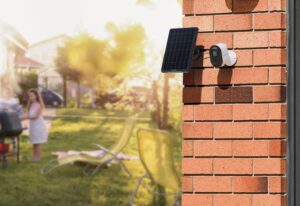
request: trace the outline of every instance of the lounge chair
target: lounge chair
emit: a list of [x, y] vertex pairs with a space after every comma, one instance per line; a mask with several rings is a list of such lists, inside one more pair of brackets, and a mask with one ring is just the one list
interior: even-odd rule
[[138, 144], [138, 148], [140, 159], [146, 171], [145, 175], [142, 175], [132, 193], [130, 201], [130, 205], [134, 205], [134, 200], [137, 193], [141, 185], [143, 185], [143, 182], [147, 177], [154, 185], [158, 185], [164, 188], [166, 192], [163, 193], [159, 193], [155, 191], [151, 191], [146, 185], [144, 185], [152, 194], [162, 196], [167, 196], [172, 195], [174, 198], [172, 205], [177, 205], [180, 197], [180, 181], [178, 176], [174, 165], [173, 152], [172, 142], [171, 138], [167, 132], [159, 130], [147, 129], [139, 129], [137, 132]]
[[76, 163], [82, 163], [87, 164], [85, 171], [91, 167], [89, 166], [94, 166], [95, 169], [88, 175], [94, 176], [101, 167], [105, 166], [115, 160], [131, 178], [131, 174], [125, 165], [122, 161], [117, 155], [126, 147], [129, 142], [136, 120], [137, 114], [128, 118], [124, 124], [123, 131], [118, 141], [109, 148], [105, 148], [103, 145], [95, 144], [99, 149], [103, 151], [103, 155], [96, 157], [81, 153], [71, 154], [58, 158], [53, 159], [48, 162], [44, 166], [41, 170], [41, 174], [45, 175], [49, 174], [57, 169], [61, 166]]

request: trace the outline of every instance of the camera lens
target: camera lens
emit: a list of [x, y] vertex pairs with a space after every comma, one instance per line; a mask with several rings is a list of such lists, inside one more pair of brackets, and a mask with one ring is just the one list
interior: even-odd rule
[[217, 57], [218, 56], [218, 52], [215, 48], [212, 52], [213, 57]]

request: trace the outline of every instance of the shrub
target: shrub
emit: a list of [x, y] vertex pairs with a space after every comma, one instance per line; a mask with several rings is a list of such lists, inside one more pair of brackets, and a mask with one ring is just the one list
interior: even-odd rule
[[38, 86], [38, 76], [35, 71], [30, 71], [32, 72], [20, 73], [18, 75], [19, 81], [19, 85], [21, 90], [18, 96], [19, 100], [21, 104], [26, 104], [26, 91], [32, 88], [37, 88]]

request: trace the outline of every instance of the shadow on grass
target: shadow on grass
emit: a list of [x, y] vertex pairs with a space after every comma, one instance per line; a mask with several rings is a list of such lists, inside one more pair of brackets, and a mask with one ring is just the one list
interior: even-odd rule
[[[122, 131], [124, 121], [108, 120], [83, 119], [79, 120], [58, 118], [53, 121], [52, 128], [49, 134], [49, 140], [47, 144], [43, 145], [42, 160], [37, 163], [30, 163], [32, 147], [25, 135], [21, 139], [21, 162], [18, 166], [11, 156], [9, 159], [9, 165], [6, 170], [0, 169], [0, 175], [1, 185], [0, 190], [1, 196], [0, 201], [0, 205], [11, 206], [19, 206], [23, 205], [38, 206], [56, 205], [69, 206], [91, 206], [96, 205], [109, 206], [113, 205], [128, 206], [130, 196], [140, 176], [144, 173], [144, 169], [139, 161], [125, 161], [125, 163], [133, 175], [132, 180], [124, 173], [118, 165], [113, 165], [108, 168], [100, 170], [94, 178], [84, 177], [81, 166], [73, 165], [63, 166], [49, 176], [42, 176], [39, 171], [45, 163], [54, 157], [50, 154], [55, 151], [80, 150], [96, 150], [96, 147], [92, 146], [91, 143], [98, 143], [108, 147], [118, 140]], [[136, 200], [137, 205], [165, 205], [156, 202], [154, 198], [145, 189], [141, 189]], [[124, 153], [138, 156], [135, 130], [130, 141], [126, 148], [124, 149]], [[153, 123], [138, 122], [135, 126], [135, 129], [139, 127], [156, 127]], [[177, 145], [179, 148], [179, 141]]]

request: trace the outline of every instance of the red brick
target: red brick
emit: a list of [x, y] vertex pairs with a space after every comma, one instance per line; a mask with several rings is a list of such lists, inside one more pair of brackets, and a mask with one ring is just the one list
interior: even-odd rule
[[252, 66], [253, 62], [253, 51], [251, 50], [237, 50], [236, 52], [235, 50], [237, 57], [237, 62], [235, 66]]
[[268, 190], [268, 178], [266, 177], [234, 177], [233, 180], [233, 192], [236, 193], [266, 193]]
[[269, 32], [269, 46], [272, 47], [286, 47], [287, 45], [286, 32], [278, 31], [271, 31], [273, 32]]
[[213, 67], [211, 63], [210, 58], [209, 52], [205, 52], [203, 56], [203, 58], [201, 61], [201, 57], [198, 61], [198, 65], [201, 67], [206, 68], [212, 67], [211, 68]]
[[194, 0], [184, 0], [183, 3], [182, 10], [183, 14], [193, 14], [194, 10]]
[[255, 121], [253, 131], [254, 129], [254, 138], [286, 138], [286, 123], [280, 122], [256, 122]]
[[[182, 154], [186, 157], [191, 157], [196, 161], [213, 161], [208, 164], [197, 162], [184, 158], [182, 163], [183, 173], [191, 176], [184, 176], [182, 180], [182, 191], [187, 194], [182, 194], [182, 206], [202, 205], [215, 206], [284, 206], [285, 197], [280, 195], [286, 193], [285, 178], [278, 177], [285, 174], [285, 160], [280, 159], [286, 157], [286, 141], [281, 139], [286, 138], [286, 126], [284, 122], [273, 122], [272, 120], [286, 120], [285, 104], [276, 102], [285, 102], [285, 95], [281, 93], [285, 90], [286, 78], [285, 68], [280, 68], [286, 65], [286, 41], [285, 22], [285, 14], [272, 12], [285, 10], [284, 0], [184, 0], [183, 9], [183, 14], [201, 14], [184, 17], [183, 22], [184, 27], [197, 26], [200, 32], [198, 36], [197, 45], [201, 45], [208, 49], [214, 44], [224, 42], [231, 48], [236, 49], [238, 61], [234, 69], [225, 69], [213, 68], [210, 62], [209, 55], [206, 51], [203, 59], [192, 63], [195, 68], [189, 73], [184, 75], [184, 85], [191, 86], [197, 85], [202, 87], [189, 87], [184, 89], [183, 102], [187, 104], [198, 104], [184, 109], [183, 120], [188, 121], [218, 121], [216, 122], [185, 122], [183, 128], [183, 137], [184, 135]], [[221, 19], [222, 16], [237, 20], [226, 24], [226, 19]], [[251, 102], [248, 89], [251, 85], [253, 90]], [[231, 193], [229, 194], [198, 194], [200, 193]], [[249, 20], [244, 22], [242, 17], [250, 16]], [[252, 103], [257, 102], [265, 104], [236, 104], [239, 103]], [[265, 194], [239, 194], [237, 193], [267, 193]], [[226, 106], [225, 110], [214, 106]], [[253, 29], [262, 31], [249, 32]], [[216, 103], [214, 104], [200, 104], [201, 103]], [[235, 122], [222, 122], [227, 121], [235, 120]], [[221, 90], [227, 86], [228, 90]], [[261, 122], [248, 122], [257, 120]], [[276, 160], [280, 162], [267, 162]], [[234, 180], [230, 185], [230, 179]], [[223, 103], [234, 103], [233, 105]]]
[[196, 14], [206, 14], [225, 13], [231, 13], [232, 11], [232, 3], [231, 1], [217, 0], [194, 0], [194, 10]]
[[193, 192], [193, 177], [189, 176], [183, 176], [182, 179], [182, 192]]
[[286, 100], [286, 87], [282, 86], [256, 86], [253, 91], [254, 95], [254, 101], [257, 102], [285, 102]]
[[212, 123], [198, 122], [196, 123], [183, 123], [183, 137], [186, 138], [197, 138], [202, 139], [200, 138], [211, 139], [212, 137], [213, 125]]
[[232, 72], [234, 72], [230, 69], [202, 69], [200, 70], [196, 70], [195, 73], [195, 84], [198, 85], [226, 85], [231, 84], [232, 78]]
[[195, 105], [195, 120], [232, 120], [232, 105]]
[[212, 195], [208, 195], [192, 194], [183, 194], [182, 197], [182, 206], [213, 206], [213, 199]]
[[288, 206], [286, 205], [287, 203], [287, 196], [286, 195], [282, 195], [281, 198], [281, 206]]
[[183, 18], [183, 27], [197, 27], [199, 28], [199, 32], [204, 32], [213, 31], [213, 16], [188, 16]]
[[184, 105], [183, 108], [183, 120], [193, 120], [194, 118], [194, 106], [190, 105]]
[[218, 15], [214, 17], [214, 30], [217, 31], [232, 31], [251, 30], [252, 28], [252, 15], [250, 14], [238, 14], [234, 15]]
[[201, 174], [212, 174], [212, 159], [196, 158], [183, 158], [182, 165], [182, 173], [185, 174], [196, 174], [200, 175]]
[[216, 87], [215, 90], [215, 102], [218, 103], [249, 103], [253, 101], [253, 96], [252, 87], [228, 87], [224, 86], [226, 87]]
[[194, 142], [190, 140], [184, 140], [182, 143], [182, 155], [185, 156], [193, 156], [193, 148], [194, 148], [193, 146]]
[[286, 104], [270, 104], [269, 107], [269, 119], [272, 120], [286, 120]]
[[254, 50], [254, 65], [258, 66], [271, 65], [281, 65], [286, 64], [286, 50], [284, 49], [262, 49], [260, 50]]
[[[253, 51], [251, 50], [237, 50], [235, 51], [238, 60], [235, 66], [252, 66], [253, 64]], [[209, 68], [213, 67], [210, 61], [209, 53], [207, 52], [205, 52], [203, 58], [193, 62], [192, 67]], [[207, 47], [211, 46], [206, 42], [204, 43], [208, 46]]]
[[269, 45], [269, 36], [268, 32], [239, 32], [234, 34], [234, 48], [257, 48], [268, 47]]
[[286, 141], [274, 140], [273, 140], [269, 142], [269, 156], [273, 157], [286, 156], [286, 152], [287, 148]]
[[253, 202], [252, 204], [256, 206], [286, 206], [285, 201], [286, 200], [284, 196], [278, 195], [262, 195], [256, 194], [258, 195], [253, 195]]
[[208, 157], [227, 156], [232, 156], [232, 142], [230, 141], [221, 141], [223, 140], [213, 141], [209, 140], [207, 141], [195, 141], [195, 156]]
[[233, 74], [233, 79], [232, 83], [235, 84], [267, 84], [268, 82], [268, 68], [260, 68], [248, 69], [244, 68], [246, 69], [234, 69]]
[[[201, 68], [205, 67], [202, 65], [205, 63], [203, 63], [205, 60], [203, 56], [199, 56], [201, 57], [197, 59], [192, 61], [192, 63], [191, 67], [193, 68], [197, 68], [198, 70], [199, 66]], [[208, 52], [204, 53], [204, 56], [206, 53]]]
[[274, 84], [279, 84], [279, 83], [281, 84], [286, 83], [286, 68], [282, 68], [281, 67], [277, 68], [269, 68], [269, 83]]
[[183, 102], [186, 103], [212, 103], [214, 100], [214, 89], [211, 87], [187, 87], [183, 88]]
[[233, 119], [236, 120], [267, 120], [268, 118], [268, 104], [236, 104], [234, 105], [233, 106]]
[[214, 123], [214, 127], [213, 134], [214, 138], [219, 139], [251, 139], [253, 136], [253, 123], [243, 122], [237, 122], [233, 123], [229, 122], [220, 122], [218, 123]]
[[286, 193], [286, 178], [284, 177], [269, 177], [269, 192], [272, 193]]
[[[206, 52], [205, 51], [203, 56], [202, 54], [201, 57], [196, 60], [195, 59], [192, 63], [192, 68], [201, 68], [201, 69], [205, 67], [214, 67], [211, 65], [209, 65], [209, 62], [211, 60], [207, 59], [205, 58], [209, 58], [209, 54]], [[199, 46], [201, 47], [200, 44]], [[206, 60], [210, 60], [209, 61], [208, 61]], [[205, 65], [207, 66], [204, 66]]]
[[188, 73], [184, 73], [183, 76], [183, 84], [186, 85], [193, 85], [194, 83], [194, 72], [192, 71]]
[[[199, 59], [192, 62], [192, 67], [195, 68], [207, 68], [205, 67], [209, 68], [208, 67], [212, 68], [213, 67], [211, 63], [210, 64], [210, 59], [209, 52], [207, 51], [205, 51], [203, 55]], [[200, 44], [199, 46], [201, 47]]]
[[262, 30], [269, 29], [285, 29], [286, 27], [286, 15], [282, 13], [265, 13], [263, 14], [254, 14], [254, 29], [259, 30], [264, 29]]
[[278, 158], [272, 158], [268, 159], [264, 158], [259, 158], [261, 159], [253, 159], [253, 173], [257, 175], [276, 175], [285, 174], [286, 172], [286, 160]]
[[286, 0], [269, 0], [269, 11], [285, 11], [286, 9]]
[[[244, 75], [246, 71], [253, 73], [255, 71], [251, 72], [250, 69], [240, 69], [202, 69], [200, 70], [195, 70], [195, 84], [198, 85], [220, 85], [241, 84], [249, 84], [253, 79], [253, 82], [258, 82], [264, 81], [267, 83], [268, 74], [268, 70], [266, 68], [265, 71], [261, 71], [259, 72], [263, 72], [263, 74], [259, 73], [256, 78], [246, 78], [241, 75]], [[247, 75], [249, 74], [248, 72]], [[259, 71], [256, 74], [255, 72], [256, 75]]]
[[236, 12], [251, 12], [264, 11], [268, 11], [268, 0], [261, 0], [257, 1], [249, 0], [233, 0], [233, 11]]
[[224, 43], [226, 44], [228, 48], [233, 48], [233, 37], [232, 33], [200, 33], [197, 38], [197, 44], [198, 46], [202, 46], [206, 49], [209, 49], [212, 45], [220, 43]]
[[194, 185], [195, 192], [211, 193], [214, 192], [230, 192], [232, 191], [231, 184], [231, 177], [212, 176], [205, 176], [203, 177], [194, 177], [194, 181], [195, 187]]
[[266, 141], [249, 140], [249, 141], [242, 140], [240, 141], [234, 141], [233, 144], [233, 155], [239, 157], [245, 156], [252, 157], [267, 156], [269, 155], [268, 150], [268, 142]]
[[214, 206], [252, 206], [251, 201], [251, 195], [243, 195], [236, 194], [232, 195], [215, 195], [214, 198]]
[[224, 174], [241, 175], [252, 174], [252, 159], [240, 158], [221, 158], [217, 159], [214, 159], [214, 174]]

